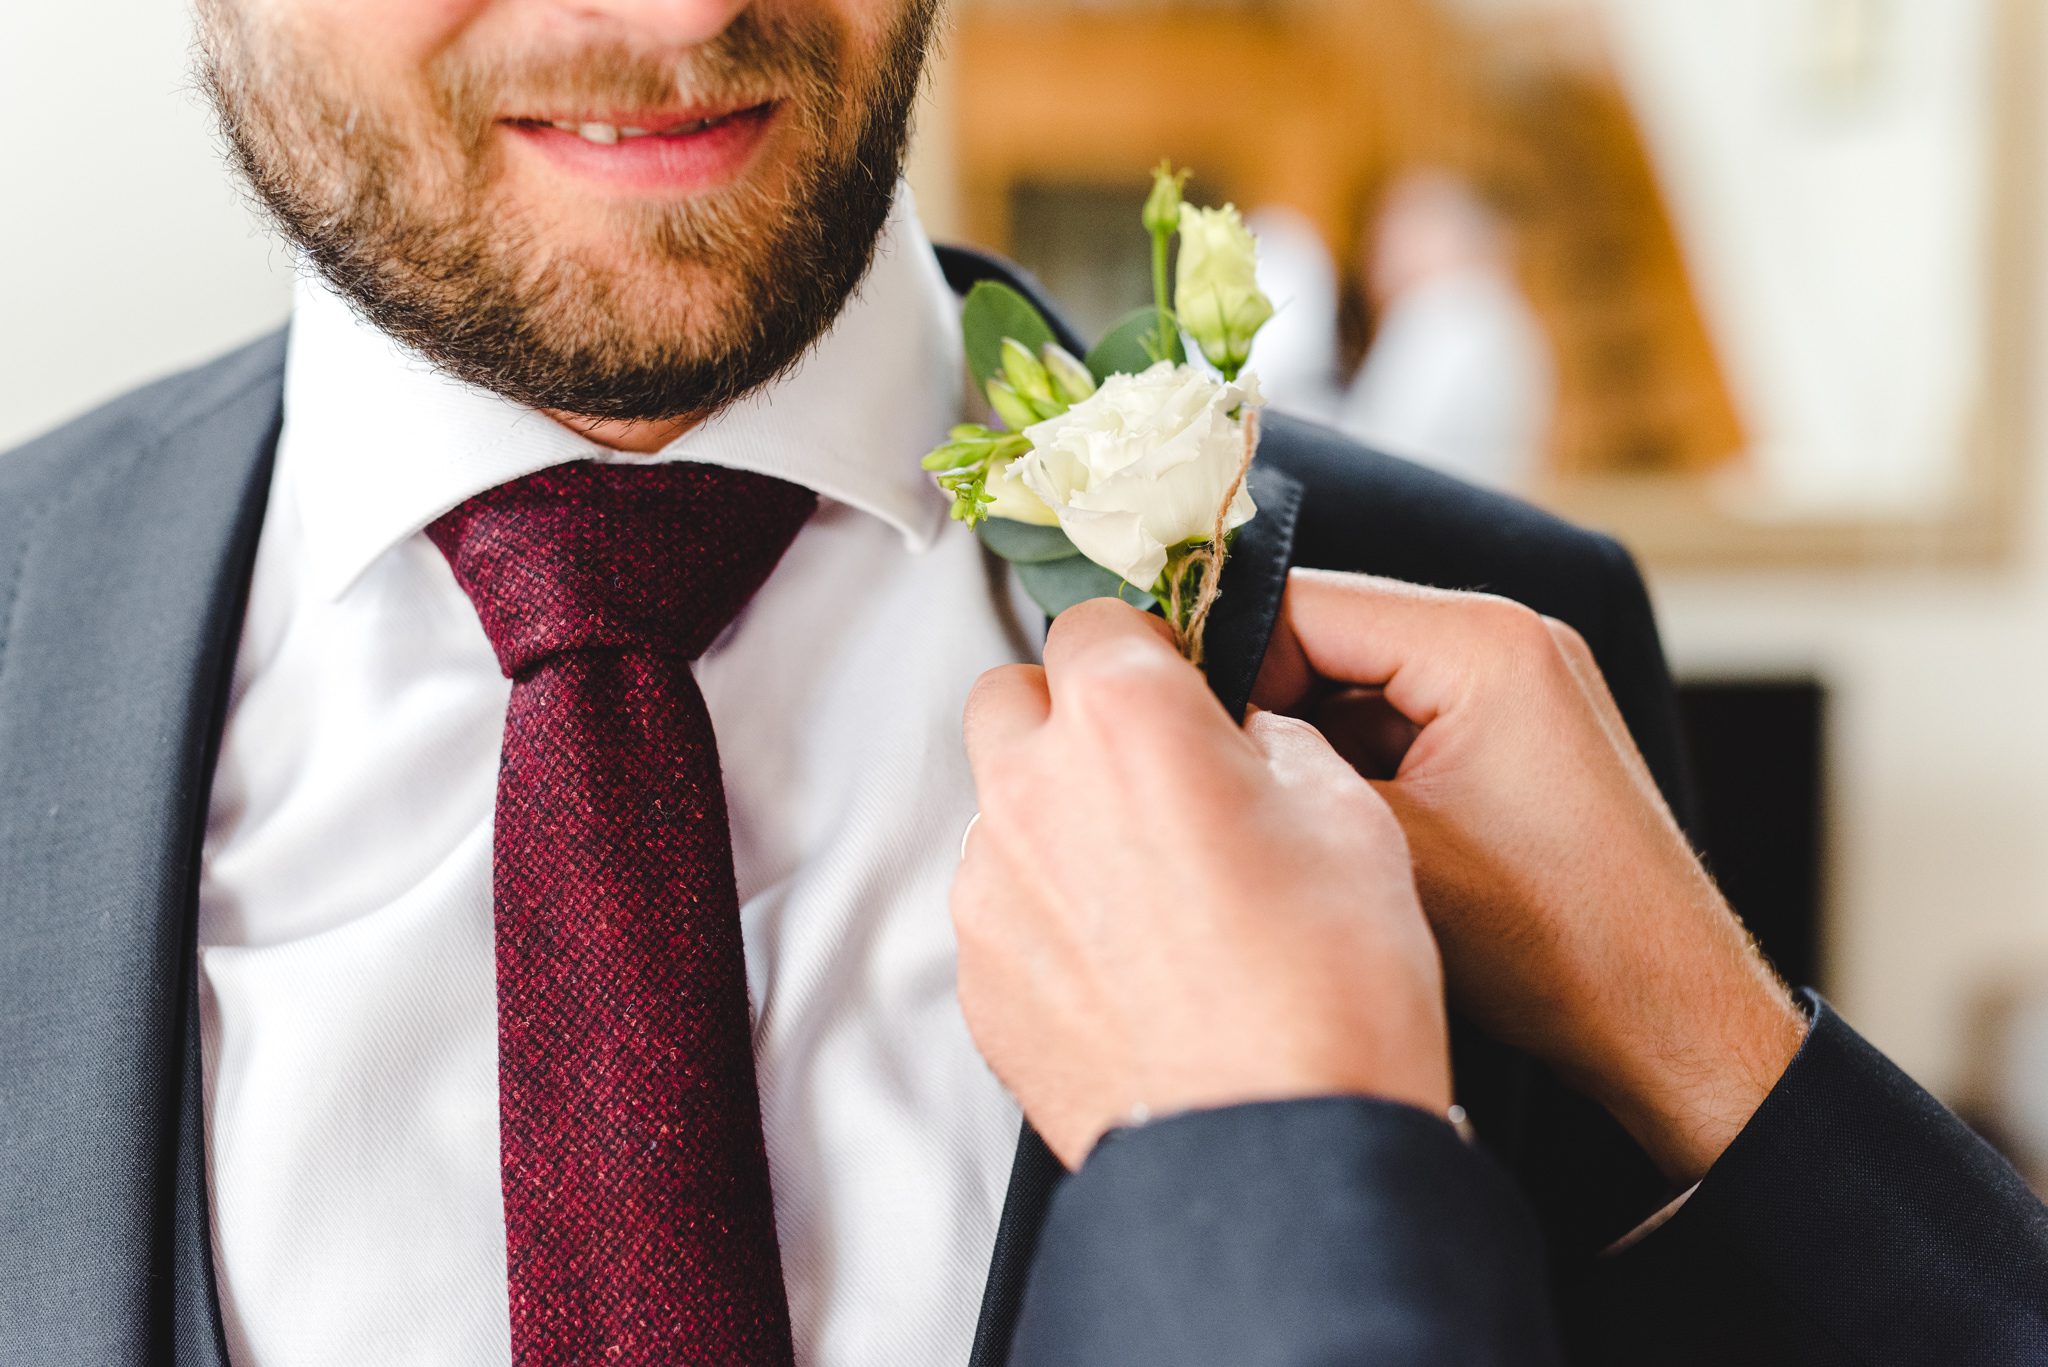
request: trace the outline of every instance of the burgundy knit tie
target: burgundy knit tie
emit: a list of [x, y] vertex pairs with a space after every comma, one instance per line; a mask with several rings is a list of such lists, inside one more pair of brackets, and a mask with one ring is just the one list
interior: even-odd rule
[[738, 613], [774, 567], [816, 504], [812, 492], [767, 476], [694, 464], [612, 465], [577, 463], [544, 470], [474, 497], [427, 528], [476, 608], [511, 688], [496, 806], [494, 877], [501, 1139], [513, 1361], [523, 1367], [575, 1364], [791, 1364], [792, 1351], [759, 1108], [728, 821], [712, 725], [689, 665]]

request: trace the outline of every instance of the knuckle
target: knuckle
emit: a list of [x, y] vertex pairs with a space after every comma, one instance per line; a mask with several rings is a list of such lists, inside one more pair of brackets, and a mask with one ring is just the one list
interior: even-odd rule
[[1547, 617], [1543, 620], [1556, 647], [1571, 658], [1583, 664], [1592, 664], [1595, 658], [1583, 635], [1573, 625], [1558, 619]]
[[1005, 673], [1016, 668], [1015, 664], [1006, 664], [987, 669], [978, 676], [969, 689], [966, 706], [970, 713], [979, 707], [987, 707], [991, 691], [997, 687]]
[[1558, 643], [1552, 632], [1549, 619], [1527, 605], [1507, 598], [1487, 595], [1474, 604], [1474, 617], [1477, 633], [1494, 649], [1517, 661], [1528, 661], [1557, 656]]
[[970, 687], [963, 710], [970, 725], [992, 711], [998, 711], [1005, 706], [1004, 699], [1011, 695], [1020, 681], [1040, 671], [1038, 666], [1019, 663], [1011, 663], [990, 668], [978, 676]]
[[1115, 622], [1127, 617], [1131, 609], [1117, 600], [1109, 597], [1095, 597], [1076, 603], [1060, 615], [1055, 624], [1066, 623], [1071, 627], [1081, 627], [1096, 622]]
[[1008, 752], [989, 758], [976, 776], [976, 786], [982, 819], [976, 826], [973, 838], [978, 840], [990, 837], [992, 824], [1004, 824], [1015, 817], [1032, 812], [1038, 804], [1040, 795], [1035, 769], [1021, 754]]
[[1102, 649], [1075, 663], [1069, 673], [1070, 697], [1075, 708], [1087, 717], [1114, 722], [1157, 706], [1162, 679], [1161, 659], [1156, 653], [1124, 649]]
[[1548, 642], [1549, 637], [1542, 616], [1533, 609], [1519, 602], [1502, 597], [1490, 597], [1485, 606], [1487, 627], [1490, 634], [1519, 646], [1524, 646], [1539, 641]]
[[1246, 728], [1261, 737], [1302, 739], [1321, 739], [1322, 733], [1305, 720], [1285, 714], [1261, 710], [1246, 721]]
[[1553, 616], [1544, 615], [1541, 619], [1546, 631], [1557, 644], [1568, 649], [1581, 649], [1585, 647], [1584, 637], [1571, 624]]

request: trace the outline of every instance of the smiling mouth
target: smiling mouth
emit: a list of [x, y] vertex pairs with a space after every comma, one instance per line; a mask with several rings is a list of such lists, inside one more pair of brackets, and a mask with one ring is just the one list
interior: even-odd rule
[[514, 118], [503, 121], [512, 127], [536, 130], [551, 129], [573, 135], [588, 143], [607, 146], [647, 138], [674, 139], [694, 137], [744, 121], [759, 121], [772, 112], [776, 102], [771, 100], [713, 115], [678, 118], [644, 118], [640, 124], [578, 119]]

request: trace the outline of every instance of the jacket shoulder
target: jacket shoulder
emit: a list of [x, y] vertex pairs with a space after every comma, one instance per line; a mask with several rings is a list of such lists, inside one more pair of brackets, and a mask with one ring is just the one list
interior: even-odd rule
[[1600, 630], [1603, 604], [1619, 585], [1638, 581], [1632, 557], [1609, 536], [1580, 527], [1512, 496], [1470, 485], [1435, 470], [1373, 450], [1317, 424], [1277, 413], [1266, 421], [1260, 457], [1304, 486], [1293, 557], [1297, 565], [1374, 574], [1437, 587], [1500, 594], [1569, 622], [1591, 637]]
[[281, 390], [286, 331], [281, 328], [214, 359], [127, 392], [0, 455], [0, 532], [5, 532], [15, 517], [25, 516], [106, 465], [142, 448], [159, 444], [178, 431], [250, 396]]

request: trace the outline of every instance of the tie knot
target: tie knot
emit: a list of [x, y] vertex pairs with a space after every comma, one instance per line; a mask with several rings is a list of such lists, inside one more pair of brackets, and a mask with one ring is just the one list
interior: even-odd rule
[[693, 659], [704, 651], [761, 586], [816, 505], [812, 491], [770, 476], [683, 461], [637, 465], [579, 462], [552, 467], [482, 492], [444, 515], [426, 528], [474, 605], [505, 674], [515, 678], [549, 655], [580, 649], [647, 649]]

